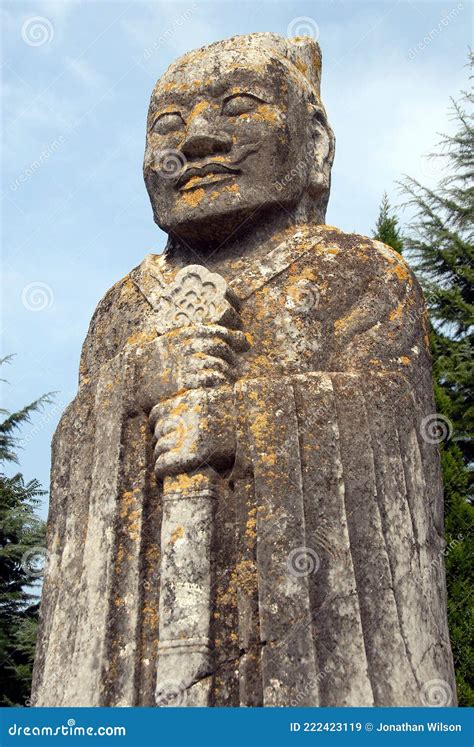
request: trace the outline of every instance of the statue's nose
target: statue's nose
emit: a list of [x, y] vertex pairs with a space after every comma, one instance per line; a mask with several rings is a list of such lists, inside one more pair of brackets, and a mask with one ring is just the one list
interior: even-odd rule
[[232, 146], [232, 141], [229, 135], [225, 133], [212, 131], [210, 123], [202, 118], [193, 122], [192, 130], [189, 130], [181, 147], [183, 154], [188, 158], [202, 158], [213, 154], [229, 152]]

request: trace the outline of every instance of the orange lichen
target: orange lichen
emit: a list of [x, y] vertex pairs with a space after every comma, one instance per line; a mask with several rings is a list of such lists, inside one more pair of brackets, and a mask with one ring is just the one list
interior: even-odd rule
[[156, 564], [159, 560], [160, 556], [160, 552], [159, 547], [156, 543], [152, 543], [147, 549], [145, 554], [147, 561], [152, 565]]
[[207, 100], [202, 100], [198, 102], [192, 111], [189, 115], [187, 119], [188, 124], [195, 118], [201, 114], [201, 113], [207, 109], [215, 108], [217, 107]]
[[249, 596], [255, 594], [257, 590], [257, 568], [254, 560], [241, 560], [235, 567], [231, 573], [228, 586], [226, 590], [217, 593], [216, 597], [216, 602], [219, 607], [224, 606], [235, 606], [236, 602], [237, 592], [242, 592]]
[[404, 304], [400, 302], [395, 309], [392, 310], [389, 314], [389, 320], [391, 321], [395, 321], [401, 317], [404, 309]]
[[171, 536], [170, 540], [173, 545], [177, 542], [177, 540], [183, 537], [185, 533], [184, 527], [182, 526], [177, 526], [171, 535]]
[[183, 201], [190, 207], [197, 207], [202, 200], [204, 199], [205, 195], [205, 191], [202, 187], [197, 189], [184, 192], [181, 193]]
[[254, 508], [249, 511], [249, 517], [246, 523], [246, 525], [244, 537], [248, 546], [248, 547], [252, 548], [254, 545], [257, 538], [257, 524], [256, 515], [258, 509]]
[[277, 111], [274, 107], [264, 104], [254, 111], [243, 113], [238, 116], [239, 119], [247, 120], [248, 119], [272, 123], [278, 122], [280, 118], [278, 109]]
[[256, 413], [252, 422], [250, 425], [250, 429], [257, 445], [262, 447], [268, 440], [269, 422], [269, 417], [267, 413], [259, 412], [261, 413]]
[[145, 626], [154, 630], [158, 630], [159, 616], [157, 605], [154, 603], [150, 602], [143, 607], [143, 621]]
[[348, 325], [350, 321], [350, 315], [346, 317], [344, 317], [339, 319], [334, 322], [334, 329], [336, 336], [340, 334]]
[[125, 557], [125, 551], [122, 545], [120, 545], [118, 549], [116, 559], [117, 565], [120, 565], [123, 561]]
[[171, 416], [176, 417], [180, 416], [183, 412], [186, 412], [188, 408], [186, 403], [187, 402], [183, 401], [175, 405], [172, 410]]
[[396, 264], [395, 266], [388, 269], [388, 273], [394, 274], [401, 280], [409, 280], [410, 278], [409, 272], [400, 264]]
[[209, 484], [208, 476], [204, 473], [197, 473], [193, 475], [182, 474], [167, 477], [165, 481], [166, 483], [166, 492], [185, 492], [196, 489], [197, 490], [206, 489]]
[[132, 345], [136, 345], [142, 343], [150, 342], [157, 337], [157, 332], [151, 330], [149, 331], [144, 331], [133, 334], [127, 338], [126, 344]]
[[139, 507], [139, 499], [141, 495], [141, 492], [139, 488], [134, 488], [133, 491], [124, 491], [121, 497], [121, 508], [119, 513], [120, 518], [124, 520], [123, 524], [124, 532], [126, 533], [130, 540], [135, 541], [139, 539], [139, 534], [141, 519], [141, 511]]

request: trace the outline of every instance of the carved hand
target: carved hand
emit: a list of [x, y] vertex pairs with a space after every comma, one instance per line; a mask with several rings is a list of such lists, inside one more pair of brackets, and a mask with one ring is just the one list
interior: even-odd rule
[[150, 418], [157, 441], [155, 449], [155, 469], [158, 477], [186, 471], [207, 464], [217, 469], [226, 468], [232, 461], [235, 450], [235, 442], [232, 391], [231, 385], [235, 379], [236, 354], [249, 348], [243, 332], [228, 329], [220, 325], [208, 325], [200, 324], [183, 328], [163, 335], [159, 341], [161, 348], [160, 403], [151, 410]]
[[235, 430], [233, 400], [233, 392], [231, 386], [222, 386], [197, 389], [193, 389], [155, 406], [150, 413], [150, 419], [157, 441], [154, 453], [156, 474], [159, 478], [196, 469], [207, 465], [217, 469], [224, 469], [231, 466], [235, 452]]
[[153, 342], [154, 348], [152, 354], [148, 356], [148, 360], [142, 360], [142, 382], [140, 394], [141, 402], [145, 409], [150, 409], [158, 401], [167, 400], [186, 390], [220, 385], [234, 382], [235, 375], [236, 354], [248, 349], [248, 344], [243, 332], [228, 329], [224, 326], [213, 324], [197, 324], [164, 334]]

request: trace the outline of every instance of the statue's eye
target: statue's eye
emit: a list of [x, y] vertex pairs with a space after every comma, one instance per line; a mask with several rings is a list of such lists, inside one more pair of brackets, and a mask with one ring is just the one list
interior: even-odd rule
[[164, 135], [179, 129], [184, 125], [184, 120], [179, 112], [165, 112], [157, 117], [152, 127], [152, 132]]
[[222, 107], [222, 114], [229, 116], [235, 116], [249, 112], [254, 111], [260, 104], [265, 103], [263, 100], [252, 94], [242, 93], [227, 97], [224, 101]]

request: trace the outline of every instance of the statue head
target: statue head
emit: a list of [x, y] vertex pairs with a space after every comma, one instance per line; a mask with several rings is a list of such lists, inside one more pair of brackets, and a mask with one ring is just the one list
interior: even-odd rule
[[185, 55], [172, 64], [158, 81], [153, 91], [148, 114], [144, 175], [156, 223], [172, 236], [189, 241], [221, 241], [263, 215], [285, 210], [296, 222], [324, 222], [330, 186], [330, 174], [334, 153], [334, 139], [320, 96], [321, 58], [319, 46], [309, 37], [286, 39], [272, 33], [255, 33], [215, 43]]

